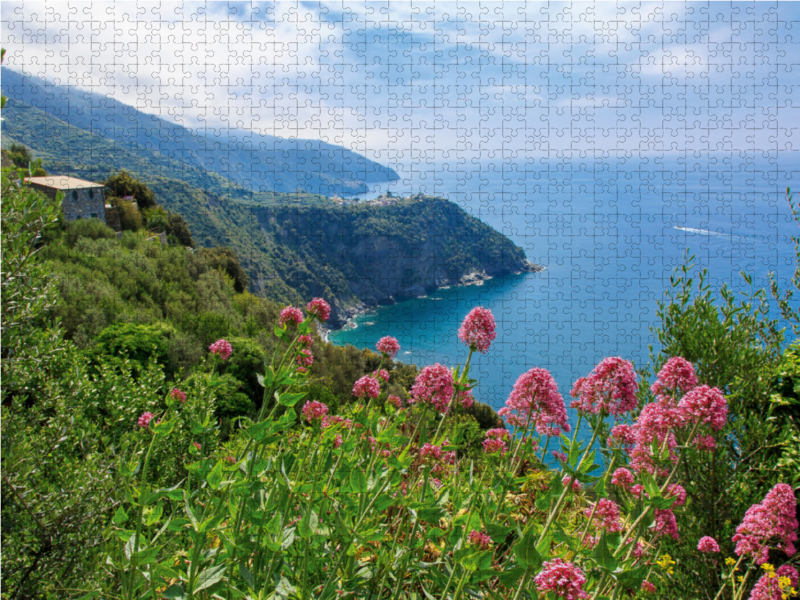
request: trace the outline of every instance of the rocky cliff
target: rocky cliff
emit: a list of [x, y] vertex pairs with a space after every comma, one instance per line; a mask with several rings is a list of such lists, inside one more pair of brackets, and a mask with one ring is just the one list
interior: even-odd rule
[[[394, 302], [402, 298], [419, 297], [438, 287], [477, 282], [491, 277], [542, 269], [527, 261], [523, 250], [500, 233], [442, 197], [421, 200], [403, 200], [389, 206], [362, 206], [319, 208], [263, 208], [255, 210], [261, 229], [275, 241], [307, 263], [317, 265], [310, 282], [315, 289], [310, 295], [324, 295], [328, 287], [330, 297], [335, 297], [332, 326], [339, 327], [355, 312], [363, 308]], [[298, 287], [299, 282], [293, 281], [291, 285]]]

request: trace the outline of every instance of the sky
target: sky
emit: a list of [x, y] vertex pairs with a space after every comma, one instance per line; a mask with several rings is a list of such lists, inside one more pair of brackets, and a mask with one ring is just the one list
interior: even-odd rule
[[193, 129], [245, 129], [276, 136], [320, 139], [350, 148], [384, 164], [419, 157], [435, 161], [545, 157], [553, 159], [629, 157], [647, 155], [699, 156], [705, 153], [746, 153], [758, 157], [800, 151], [800, 3], [691, 3], [409, 2], [80, 2], [26, 1], [0, 2], [5, 66], [61, 84], [87, 88]]

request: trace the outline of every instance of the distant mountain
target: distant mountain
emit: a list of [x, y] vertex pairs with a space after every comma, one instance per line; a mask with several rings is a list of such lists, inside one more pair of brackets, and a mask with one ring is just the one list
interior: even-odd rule
[[[109, 130], [99, 127], [87, 130], [70, 124], [46, 111], [12, 97], [2, 112], [2, 148], [18, 143], [26, 145], [51, 175], [70, 175], [101, 183], [111, 174], [124, 169], [150, 186], [159, 204], [182, 215], [188, 223], [196, 243], [201, 246], [226, 246], [235, 250], [249, 278], [252, 292], [286, 303], [301, 303], [320, 295], [333, 304], [332, 327], [340, 326], [361, 308], [421, 295], [440, 286], [473, 282], [483, 278], [536, 269], [525, 258], [524, 251], [501, 234], [443, 198], [402, 199], [387, 206], [364, 205], [340, 206], [324, 195], [255, 192], [223, 176], [182, 160], [179, 153], [164, 153], [144, 145], [119, 142], [95, 132]], [[1, 91], [9, 94], [4, 73]]]
[[[122, 148], [136, 155], [145, 155], [148, 159], [154, 154], [160, 154], [190, 168], [216, 173], [246, 189], [256, 192], [305, 192], [324, 195], [361, 193], [367, 190], [366, 184], [398, 179], [396, 172], [345, 148], [316, 140], [284, 139], [243, 130], [210, 130], [199, 132], [145, 113], [108, 97], [71, 86], [53, 85], [40, 78], [27, 76], [7, 68], [1, 68], [3, 95], [42, 111], [70, 125], [99, 137], [114, 141]], [[184, 179], [177, 173], [165, 174], [173, 178]]]

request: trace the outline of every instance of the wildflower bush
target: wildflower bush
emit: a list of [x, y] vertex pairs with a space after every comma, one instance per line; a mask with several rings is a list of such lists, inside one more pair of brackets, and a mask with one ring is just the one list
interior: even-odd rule
[[[464, 455], [460, 433], [446, 425], [458, 405], [471, 402], [470, 360], [474, 352], [487, 352], [496, 330], [490, 311], [480, 308], [469, 314], [459, 334], [471, 350], [464, 368], [433, 364], [420, 370], [406, 403], [382, 390], [390, 376], [381, 368], [353, 383], [354, 403], [335, 416], [324, 403], [292, 390], [308, 375], [307, 365], [314, 357], [304, 341], [313, 321], [328, 318], [327, 303], [315, 298], [304, 312], [291, 306], [283, 310], [274, 329], [279, 349], [259, 379], [265, 393], [258, 417], [242, 425], [238, 438], [216, 452], [197, 437], [184, 481], [166, 488], [150, 484], [155, 447], [174, 436], [187, 400], [170, 394], [161, 413], [144, 413], [138, 418], [139, 452], [120, 458], [118, 506], [106, 530], [108, 579], [96, 595], [181, 598], [497, 597], [506, 598], [624, 598], [652, 592], [673, 574], [674, 560], [661, 549], [664, 540], [678, 540], [686, 501], [683, 462], [714, 450], [717, 436], [728, 421], [728, 402], [720, 389], [699, 383], [693, 364], [678, 356], [667, 360], [648, 392], [653, 400], [639, 409], [640, 383], [631, 363], [619, 357], [607, 358], [573, 386], [571, 406], [578, 414], [574, 428], [568, 421], [565, 401], [547, 370], [535, 368], [521, 375], [501, 413], [507, 426], [487, 431], [480, 460]], [[742, 598], [757, 570], [764, 571], [752, 589], [752, 599], [794, 595], [798, 574], [791, 564], [771, 567], [770, 555], [792, 558], [797, 537], [796, 503], [792, 487], [781, 482], [746, 513], [732, 540], [738, 560], [718, 565], [719, 543], [709, 535], [692, 541], [722, 575], [717, 598]], [[221, 339], [209, 348], [220, 365], [237, 351]], [[209, 431], [210, 417], [190, 416], [189, 429], [199, 437]], [[608, 431], [610, 462], [599, 465], [596, 440]], [[396, 340], [384, 337], [377, 346], [386, 361], [398, 350]]]

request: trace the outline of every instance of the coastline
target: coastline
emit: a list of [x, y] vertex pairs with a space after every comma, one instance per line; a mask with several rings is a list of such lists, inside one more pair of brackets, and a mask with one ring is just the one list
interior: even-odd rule
[[[395, 298], [390, 297], [391, 301], [385, 304], [395, 304], [399, 301], [421, 298], [426, 298], [428, 294], [441, 289], [447, 289], [455, 287], [479, 286], [490, 280], [511, 275], [519, 275], [526, 272], [539, 273], [546, 270], [545, 266], [532, 263], [526, 260], [526, 268], [495, 276], [487, 274], [485, 270], [476, 270], [468, 273], [455, 282], [450, 281], [437, 285], [421, 294]], [[355, 321], [360, 317], [374, 312], [377, 307], [365, 305], [362, 301], [346, 310], [347, 318], [340, 327], [323, 326], [317, 323], [317, 331], [324, 342], [330, 342], [330, 333], [357, 327]]]

